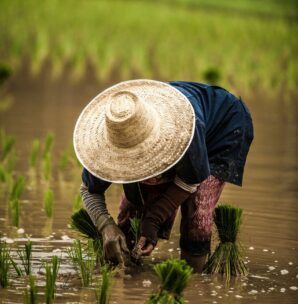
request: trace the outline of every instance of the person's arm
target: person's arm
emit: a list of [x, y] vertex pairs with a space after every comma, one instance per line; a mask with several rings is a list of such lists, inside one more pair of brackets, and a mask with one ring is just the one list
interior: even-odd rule
[[149, 255], [155, 246], [157, 242], [158, 238], [157, 234], [162, 224], [168, 219], [173, 216], [178, 208], [190, 195], [196, 191], [198, 184], [188, 184], [183, 181], [177, 175], [174, 181], [161, 196], [158, 200], [149, 206], [143, 219], [141, 225], [141, 237], [134, 250], [133, 255], [137, 258], [143, 255]]
[[126, 258], [125, 253], [129, 252], [127, 248], [125, 237], [121, 230], [118, 227], [109, 213], [105, 202], [105, 198], [104, 194], [106, 189], [110, 186], [110, 183], [101, 180], [94, 176], [85, 169], [83, 171], [82, 178], [83, 182], [81, 186], [81, 194], [84, 205], [90, 217], [100, 233], [102, 237], [105, 258], [122, 266], [124, 266]]

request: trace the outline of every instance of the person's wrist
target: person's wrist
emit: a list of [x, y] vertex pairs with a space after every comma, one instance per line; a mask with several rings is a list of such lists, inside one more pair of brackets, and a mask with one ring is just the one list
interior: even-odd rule
[[152, 221], [145, 219], [142, 221], [141, 228], [141, 236], [145, 237], [147, 241], [155, 246], [157, 243], [158, 237], [158, 233], [159, 227], [152, 222]]
[[116, 227], [116, 224], [113, 218], [109, 215], [108, 216], [104, 215], [105, 216], [101, 216], [97, 219], [96, 226], [96, 227], [100, 234], [101, 233], [102, 233], [105, 228], [110, 225], [115, 225]]

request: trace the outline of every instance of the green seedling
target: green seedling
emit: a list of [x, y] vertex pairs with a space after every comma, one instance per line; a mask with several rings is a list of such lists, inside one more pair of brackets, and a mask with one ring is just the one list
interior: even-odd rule
[[136, 217], [130, 219], [129, 218], [131, 227], [130, 229], [134, 237], [135, 242], [136, 244], [140, 236], [140, 231], [141, 219]]
[[69, 153], [66, 151], [64, 151], [61, 155], [59, 161], [59, 169], [63, 172], [66, 168], [66, 167], [69, 162]]
[[34, 139], [36, 140], [33, 140], [31, 150], [29, 161], [29, 163], [30, 167], [34, 167], [36, 164], [40, 148], [40, 141], [38, 139]]
[[54, 195], [52, 190], [48, 189], [44, 194], [44, 206], [46, 213], [47, 217], [51, 218], [53, 214], [53, 203]]
[[105, 266], [101, 267], [101, 279], [99, 283], [99, 285], [97, 289], [96, 294], [97, 303], [100, 304], [108, 304], [109, 302], [110, 291], [111, 271], [108, 265], [103, 265]]
[[214, 221], [216, 225], [220, 242], [212, 255], [208, 260], [204, 268], [204, 272], [212, 274], [221, 274], [225, 276], [227, 284], [230, 280], [231, 276], [247, 275], [248, 271], [245, 265], [242, 257], [241, 248], [237, 241], [237, 237], [241, 223], [242, 219], [242, 209], [231, 205], [226, 204], [218, 206], [215, 210]]
[[20, 199], [20, 197], [24, 189], [25, 179], [23, 176], [18, 176], [14, 182], [10, 195], [10, 201], [17, 200], [15, 199]]
[[24, 292], [24, 303], [27, 304], [36, 304], [37, 302], [37, 287], [35, 283], [35, 279], [33, 275], [31, 273], [29, 276], [29, 287], [28, 285]]
[[148, 304], [157, 304], [162, 303], [173, 304], [177, 304], [186, 303], [183, 297], [183, 291], [186, 287], [189, 282], [193, 272], [193, 269], [187, 264], [185, 260], [174, 259], [170, 259], [158, 264], [154, 268], [155, 271], [160, 280], [161, 280], [160, 289], [158, 293], [152, 295], [146, 302]]
[[47, 153], [43, 158], [42, 164], [43, 176], [45, 180], [49, 180], [51, 176], [52, 170], [52, 158], [50, 153]]
[[86, 287], [87, 286], [91, 285], [93, 276], [93, 272], [95, 267], [96, 261], [96, 254], [93, 247], [93, 243], [92, 240], [88, 240], [87, 245], [85, 250], [82, 249], [82, 245], [80, 240], [75, 240], [72, 247], [68, 249], [68, 254], [72, 262], [74, 267], [77, 269], [80, 274], [82, 285]]
[[15, 144], [16, 140], [14, 136], [6, 135], [4, 131], [3, 130], [1, 137], [0, 157], [1, 162], [3, 162], [12, 151]]
[[44, 159], [50, 154], [54, 139], [54, 137], [53, 133], [49, 132], [46, 137], [46, 138], [43, 154], [43, 159]]
[[31, 269], [32, 251], [32, 241], [30, 240], [28, 240], [25, 245], [25, 246], [24, 250], [20, 250], [18, 251], [18, 255], [20, 259], [23, 266], [24, 270], [26, 274], [27, 275], [31, 274]]
[[46, 275], [46, 281], [45, 300], [46, 304], [52, 304], [54, 300], [55, 297], [56, 285], [55, 285], [59, 269], [60, 261], [60, 260], [57, 256], [53, 256], [51, 260], [51, 262], [45, 262], [44, 264]]
[[9, 282], [9, 277], [8, 277], [11, 264], [11, 259], [9, 250], [6, 245], [6, 244], [0, 241], [0, 286], [4, 288], [5, 288], [8, 286]]
[[10, 202], [10, 208], [12, 220], [12, 224], [17, 227], [19, 227], [20, 209], [20, 203], [19, 199], [16, 198], [11, 201]]

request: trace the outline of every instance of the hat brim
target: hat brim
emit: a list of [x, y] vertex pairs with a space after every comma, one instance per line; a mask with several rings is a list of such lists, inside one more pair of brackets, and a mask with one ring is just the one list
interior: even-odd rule
[[[73, 139], [75, 152], [82, 165], [91, 173], [100, 179], [115, 183], [129, 183], [141, 181], [158, 175], [166, 171], [176, 164], [182, 157], [188, 148], [193, 137], [195, 124], [195, 116], [193, 108], [188, 99], [179, 91], [169, 84], [153, 80], [147, 80], [141, 79], [122, 82], [111, 87], [105, 90], [94, 98], [84, 109], [78, 119], [75, 127]], [[129, 91], [137, 95], [142, 95], [142, 102], [149, 103], [151, 108], [156, 112], [158, 119], [155, 124], [155, 132], [153, 132], [142, 142], [130, 148], [121, 148], [117, 147], [110, 142], [105, 132], [105, 108], [110, 96], [122, 90]]]

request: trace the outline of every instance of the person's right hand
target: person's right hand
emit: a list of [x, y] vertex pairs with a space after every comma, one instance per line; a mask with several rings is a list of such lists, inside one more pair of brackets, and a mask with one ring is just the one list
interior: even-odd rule
[[114, 263], [119, 264], [120, 267], [124, 267], [127, 258], [125, 257], [129, 255], [129, 251], [126, 244], [126, 240], [124, 235], [121, 230], [120, 230], [116, 224], [109, 224], [103, 228], [102, 233], [103, 244], [104, 254], [105, 259], [106, 259]]

